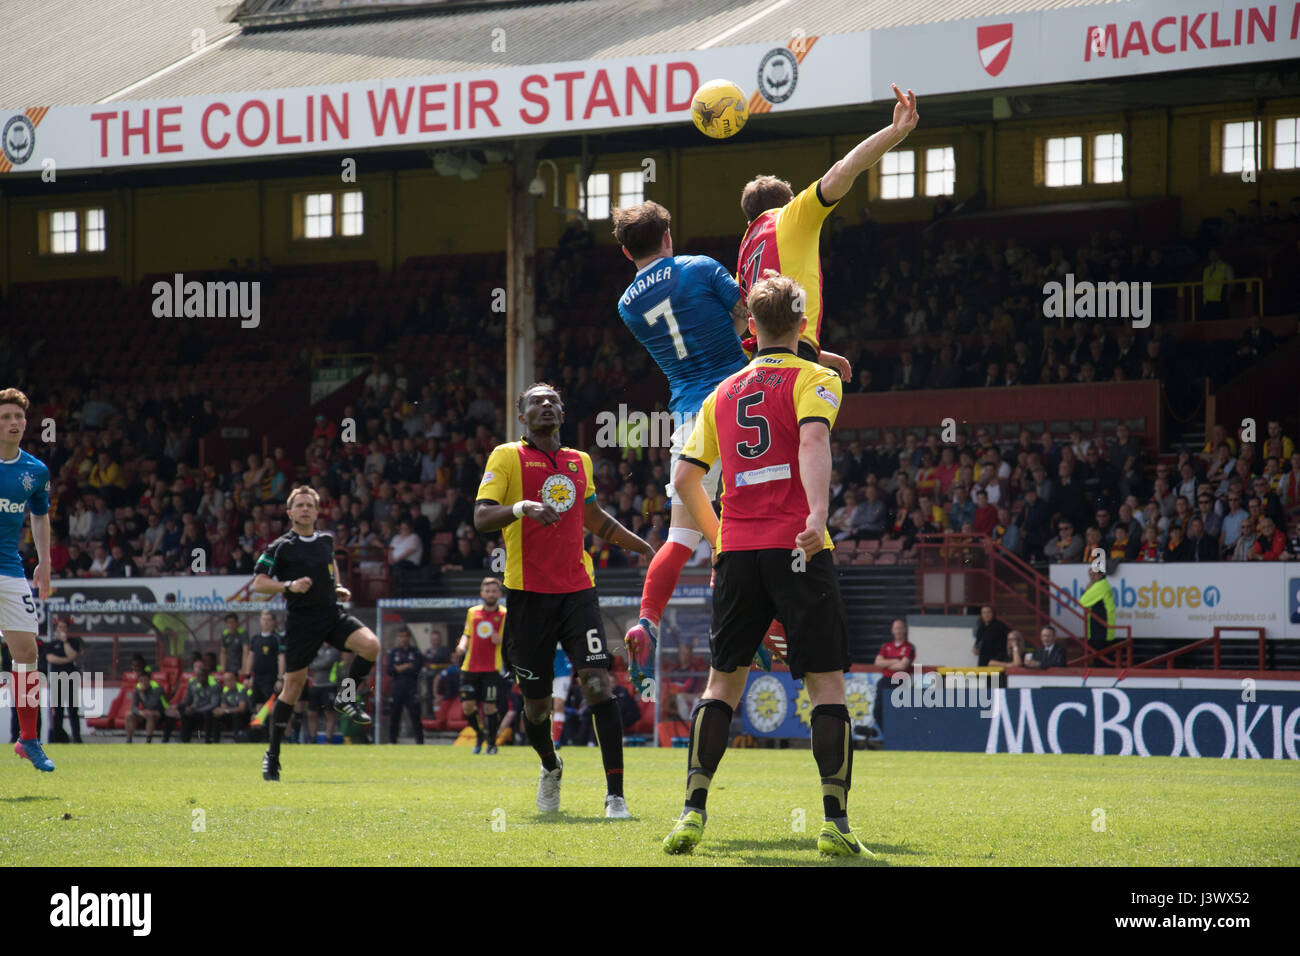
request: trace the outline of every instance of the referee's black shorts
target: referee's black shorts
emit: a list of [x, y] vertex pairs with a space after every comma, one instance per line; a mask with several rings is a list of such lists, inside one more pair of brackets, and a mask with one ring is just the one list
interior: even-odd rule
[[285, 627], [286, 647], [286, 673], [292, 673], [308, 666], [324, 643], [328, 643], [341, 651], [346, 651], [346, 640], [354, 632], [366, 626], [355, 617], [346, 613], [340, 605], [335, 604], [318, 610], [290, 609], [287, 614]]
[[848, 670], [850, 663], [845, 618], [831, 551], [823, 549], [807, 561], [803, 571], [794, 571], [791, 549], [765, 549], [761, 550], [723, 552], [717, 560], [710, 643], [713, 669], [729, 673], [749, 666], [774, 617], [784, 625], [788, 647], [787, 660], [793, 677], [800, 680], [806, 674]]
[[597, 594], [594, 587], [575, 592], [555, 594], [506, 589], [508, 613], [505, 618], [502, 647], [503, 663], [510, 664], [525, 699], [552, 698], [553, 670], [557, 643], [563, 647], [575, 669], [613, 669], [613, 658], [606, 645]]

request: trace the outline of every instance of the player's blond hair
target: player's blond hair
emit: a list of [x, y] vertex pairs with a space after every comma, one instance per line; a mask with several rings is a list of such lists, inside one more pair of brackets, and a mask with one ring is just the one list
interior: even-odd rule
[[289, 494], [286, 500], [286, 508], [291, 508], [293, 504], [295, 497], [301, 494], [305, 494], [311, 497], [316, 506], [319, 507], [320, 499], [319, 495], [314, 488], [307, 485], [303, 485], [293, 489]]
[[497, 585], [498, 589], [502, 589], [502, 583], [497, 577], [491, 576], [487, 576], [481, 581], [480, 588], [488, 584], [492, 584]]
[[771, 175], [758, 175], [744, 187], [741, 200], [742, 210], [748, 221], [752, 222], [766, 210], [783, 207], [795, 197], [790, 183]]
[[804, 313], [805, 294], [802, 288], [794, 279], [777, 273], [773, 270], [765, 270], [762, 278], [754, 284], [749, 293], [746, 304], [753, 317], [755, 326], [765, 339], [774, 340], [787, 339], [797, 330]]
[[11, 404], [16, 404], [22, 409], [25, 415], [30, 409], [30, 401], [26, 395], [19, 389], [13, 387], [0, 390], [0, 405]]

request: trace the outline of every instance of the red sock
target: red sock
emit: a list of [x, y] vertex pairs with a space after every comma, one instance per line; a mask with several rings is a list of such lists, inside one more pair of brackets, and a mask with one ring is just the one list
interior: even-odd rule
[[643, 589], [640, 616], [658, 625], [683, 568], [695, 550], [677, 542], [669, 542], [656, 553], [650, 564]]
[[553, 741], [558, 744], [561, 740], [564, 724], [564, 718], [553, 716], [552, 728], [553, 730]]
[[21, 740], [32, 740], [37, 738], [39, 674], [34, 665], [29, 665], [32, 669], [28, 670], [22, 665], [15, 663], [13, 673], [13, 685], [20, 731], [19, 735]]

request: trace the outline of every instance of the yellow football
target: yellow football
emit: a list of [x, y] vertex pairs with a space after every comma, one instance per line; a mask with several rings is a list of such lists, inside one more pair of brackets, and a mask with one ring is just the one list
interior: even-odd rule
[[748, 118], [747, 98], [744, 93], [736, 84], [724, 79], [714, 79], [703, 84], [694, 94], [691, 108], [692, 118], [696, 127], [707, 136], [720, 139], [732, 136], [743, 128]]

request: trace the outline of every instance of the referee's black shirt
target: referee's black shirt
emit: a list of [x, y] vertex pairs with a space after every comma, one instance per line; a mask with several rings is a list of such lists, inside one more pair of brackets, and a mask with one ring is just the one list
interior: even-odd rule
[[287, 583], [302, 577], [311, 577], [312, 587], [305, 593], [285, 592], [286, 607], [291, 611], [308, 611], [332, 608], [337, 604], [334, 573], [334, 539], [330, 533], [319, 531], [304, 537], [291, 529], [270, 544], [256, 562], [255, 571]]

